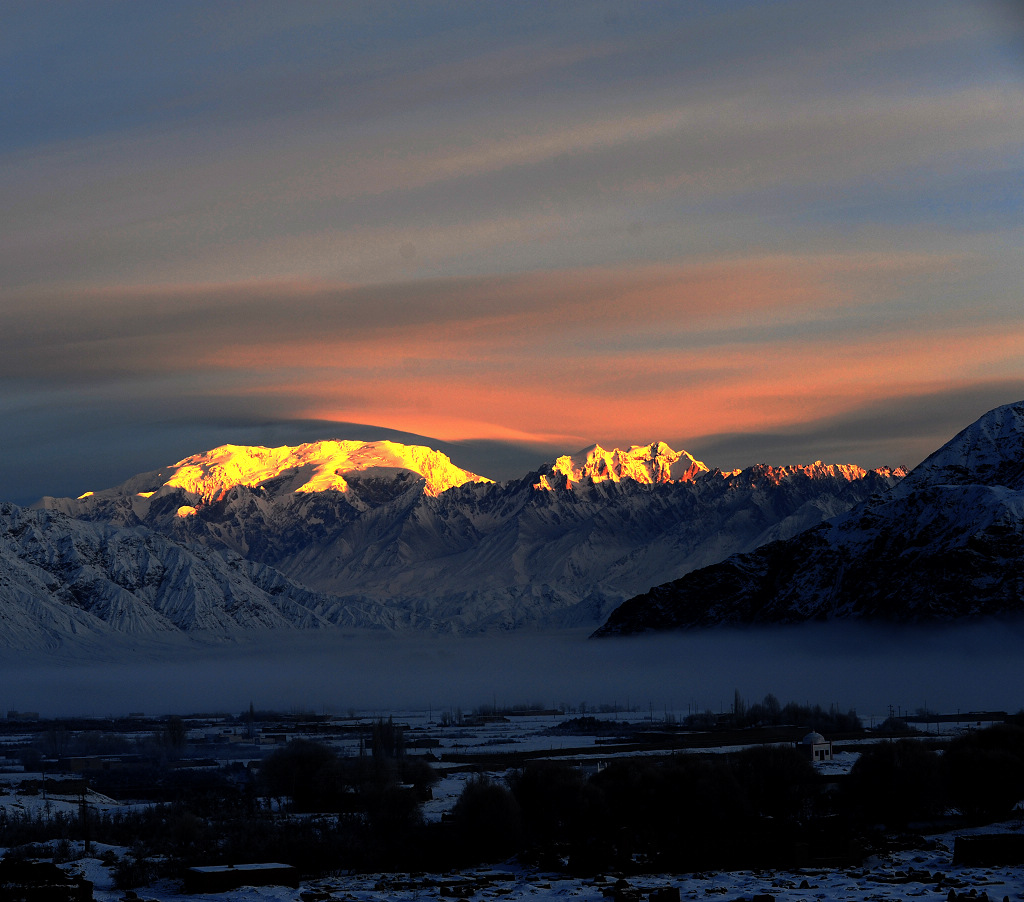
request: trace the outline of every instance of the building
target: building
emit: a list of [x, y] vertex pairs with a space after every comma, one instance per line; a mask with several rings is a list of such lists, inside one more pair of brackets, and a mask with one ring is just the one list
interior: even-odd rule
[[832, 743], [819, 733], [812, 731], [804, 736], [797, 746], [812, 762], [818, 763], [832, 760], [833, 754]]

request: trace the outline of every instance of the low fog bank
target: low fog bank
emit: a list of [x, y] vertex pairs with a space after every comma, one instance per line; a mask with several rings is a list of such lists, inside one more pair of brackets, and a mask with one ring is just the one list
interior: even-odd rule
[[887, 715], [889, 707], [912, 711], [924, 707], [943, 712], [995, 709], [1016, 711], [1024, 707], [1024, 692], [1020, 680], [1024, 623], [918, 628], [834, 624], [766, 629], [722, 630], [625, 639], [587, 640], [585, 633], [517, 634], [478, 638], [399, 637], [388, 635], [313, 635], [265, 637], [242, 645], [109, 649], [106, 662], [75, 658], [74, 648], [55, 654], [0, 658], [0, 710], [38, 711], [42, 716], [184, 713], [222, 711], [238, 714], [252, 702], [258, 707], [331, 713], [418, 710], [536, 703], [571, 706], [612, 704], [662, 712], [728, 711], [736, 689], [750, 702], [772, 692], [782, 700], [854, 708], [865, 718]]

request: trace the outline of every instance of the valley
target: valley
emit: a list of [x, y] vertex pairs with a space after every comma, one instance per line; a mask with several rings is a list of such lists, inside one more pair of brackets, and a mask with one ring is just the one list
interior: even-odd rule
[[[639, 710], [607, 705], [544, 709], [537, 705], [330, 715], [248, 709], [233, 713], [44, 720], [30, 712], [12, 713], [0, 725], [0, 842], [8, 869], [42, 859], [89, 883], [92, 900], [197, 898], [227, 900], [361, 900], [443, 898], [628, 899], [701, 898], [722, 893], [738, 898], [892, 900], [937, 893], [958, 898], [1015, 898], [1024, 888], [1020, 870], [1001, 847], [980, 845], [987, 836], [1019, 841], [1020, 816], [1009, 784], [1006, 810], [967, 813], [959, 784], [928, 772], [939, 751], [968, 751], [987, 736], [1017, 737], [1020, 716], [997, 711], [893, 717], [870, 726], [854, 713], [778, 701], [747, 702], [737, 693], [726, 713]], [[905, 748], [906, 780], [950, 796], [897, 793], [901, 804], [865, 767], [866, 758], [884, 759], [893, 747]], [[708, 787], [732, 773], [775, 823], [767, 834], [726, 796], [713, 803]], [[468, 800], [481, 791], [517, 801], [523, 824], [506, 838], [499, 808], [470, 813]], [[597, 858], [584, 835], [600, 836], [607, 814], [591, 807], [586, 827], [569, 813], [606, 795], [616, 827]], [[625, 829], [637, 804], [648, 821], [668, 816], [661, 835]], [[378, 783], [395, 780], [408, 801], [381, 810]], [[688, 824], [701, 824], [711, 846], [691, 837], [688, 848], [665, 843]], [[811, 764], [800, 756], [809, 734], [827, 744], [827, 759]], [[845, 810], [855, 826], [836, 833], [835, 812]], [[544, 820], [562, 806], [566, 822]], [[661, 801], [645, 798], [655, 780]], [[701, 773], [704, 788], [689, 781]]]

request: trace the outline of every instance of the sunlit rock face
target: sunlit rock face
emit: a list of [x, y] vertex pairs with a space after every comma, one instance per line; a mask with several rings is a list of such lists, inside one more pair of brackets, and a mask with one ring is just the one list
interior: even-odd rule
[[619, 606], [598, 634], [610, 635], [727, 624], [776, 623], [852, 618], [907, 622], [927, 622], [1024, 615], [1024, 433], [1024, 401], [992, 410], [926, 459], [888, 493], [859, 504], [843, 514], [786, 541], [767, 544], [751, 553], [734, 556], [655, 588]]
[[277, 490], [298, 492], [349, 491], [346, 475], [356, 473], [367, 476], [384, 477], [402, 472], [414, 473], [423, 478], [425, 494], [432, 496], [465, 483], [489, 481], [454, 465], [446, 455], [422, 446], [410, 446], [387, 441], [371, 442], [333, 440], [273, 448], [227, 445], [185, 459], [174, 465], [165, 486], [183, 489], [207, 501], [222, 499], [229, 490], [237, 486], [254, 487], [277, 481]]
[[497, 485], [459, 468], [438, 452], [394, 444], [334, 441], [277, 449], [224, 446], [78, 499], [44, 499], [44, 506], [79, 518], [158, 532], [186, 546], [198, 545], [275, 568], [291, 580], [336, 599], [328, 620], [362, 618], [370, 625], [449, 632], [473, 632], [531, 627], [596, 626], [618, 603], [642, 590], [728, 556], [804, 530], [897, 483], [901, 473], [819, 464], [791, 467], [757, 467], [723, 474], [662, 443], [606, 451], [598, 446], [561, 458], [520, 479]]
[[77, 517], [95, 518], [106, 517], [125, 525], [157, 519], [167, 509], [167, 497], [181, 498], [175, 512], [178, 517], [191, 516], [210, 505], [222, 501], [239, 488], [260, 489], [259, 498], [270, 499], [293, 494], [333, 492], [353, 495], [347, 503], [360, 507], [362, 495], [379, 495], [381, 487], [396, 487], [404, 491], [414, 486], [431, 498], [468, 482], [483, 483], [491, 481], [454, 465], [446, 455], [428, 448], [385, 441], [373, 442], [328, 440], [293, 446], [274, 447], [225, 445], [188, 457], [166, 468], [137, 475], [117, 487], [97, 492], [91, 490], [74, 499], [43, 498], [41, 506]]
[[552, 467], [553, 472], [564, 475], [570, 483], [578, 483], [587, 479], [596, 482], [608, 480], [617, 482], [623, 479], [630, 479], [641, 484], [659, 484], [677, 481], [691, 481], [698, 473], [708, 472], [708, 467], [684, 451], [676, 452], [663, 442], [657, 442], [647, 446], [632, 446], [627, 450], [614, 449], [606, 450], [598, 444], [572, 455], [564, 455], [557, 458]]

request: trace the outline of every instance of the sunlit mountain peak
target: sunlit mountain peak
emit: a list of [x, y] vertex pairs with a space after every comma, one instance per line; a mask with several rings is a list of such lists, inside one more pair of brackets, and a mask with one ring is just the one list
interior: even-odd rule
[[426, 494], [435, 496], [448, 489], [469, 482], [488, 482], [492, 481], [455, 466], [446, 455], [423, 446], [411, 446], [388, 441], [367, 442], [332, 440], [272, 448], [253, 446], [226, 445], [186, 458], [174, 465], [165, 486], [181, 488], [208, 501], [219, 498], [236, 485], [255, 487], [291, 475], [295, 483], [289, 487], [293, 492], [348, 491], [345, 475], [355, 474], [384, 476], [407, 470], [424, 478]]
[[766, 464], [757, 464], [746, 471], [738, 470], [723, 474], [728, 477], [736, 477], [747, 473], [751, 480], [768, 479], [778, 485], [791, 478], [801, 476], [811, 479], [824, 479], [829, 478], [848, 482], [852, 482], [864, 479], [868, 472], [873, 472], [880, 476], [902, 478], [907, 474], [903, 467], [892, 468], [884, 467], [870, 471], [860, 466], [849, 464], [827, 464], [819, 460], [811, 464], [805, 465], [774, 466]]
[[643, 484], [654, 484], [690, 481], [701, 472], [708, 472], [708, 467], [684, 451], [675, 452], [665, 442], [655, 442], [648, 445], [633, 445], [627, 450], [615, 448], [608, 450], [597, 444], [573, 454], [560, 456], [553, 464], [553, 472], [563, 474], [571, 485], [588, 478], [595, 482], [608, 481], [619, 481], [627, 478]]

